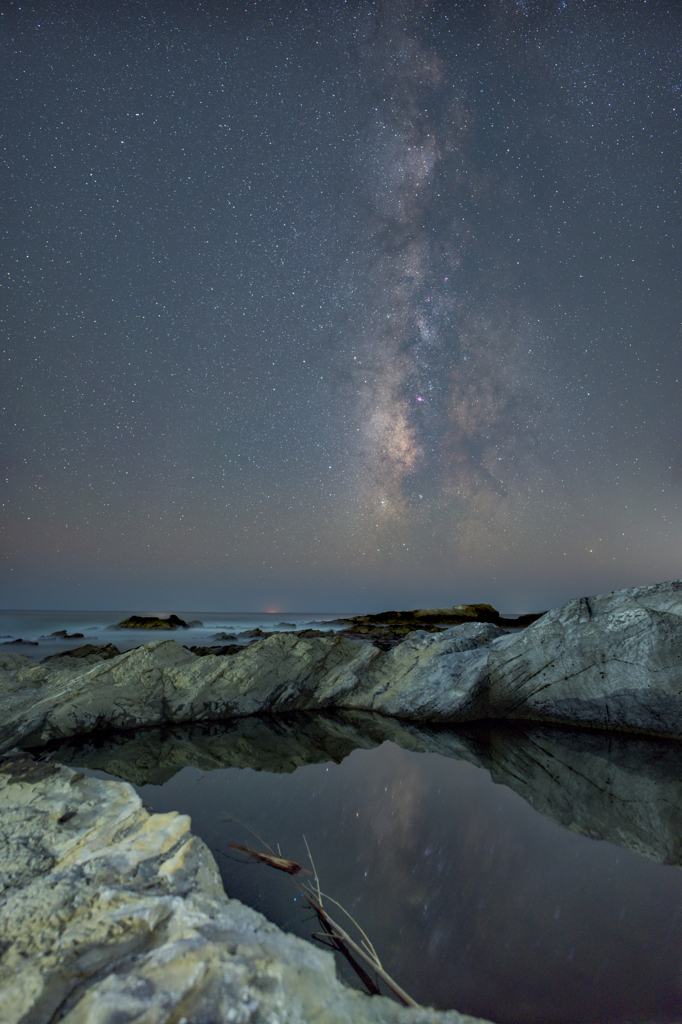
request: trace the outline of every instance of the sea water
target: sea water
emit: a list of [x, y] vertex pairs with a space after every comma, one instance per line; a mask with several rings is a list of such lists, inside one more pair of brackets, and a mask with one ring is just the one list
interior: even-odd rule
[[[310, 628], [333, 631], [342, 627], [331, 624], [330, 620], [349, 616], [347, 612], [325, 613], [232, 613], [183, 611], [160, 609], [141, 613], [128, 610], [96, 611], [0, 610], [0, 651], [12, 651], [37, 660], [87, 644], [102, 645], [112, 643], [122, 652], [159, 639], [173, 639], [186, 646], [216, 646], [231, 642], [215, 638], [217, 633], [239, 634], [258, 628], [266, 632], [298, 630]], [[156, 615], [167, 618], [171, 612], [186, 622], [199, 621], [203, 625], [173, 631], [117, 628], [117, 624], [134, 614]], [[52, 634], [65, 629], [68, 635], [83, 634], [82, 638], [69, 639], [55, 638]]]

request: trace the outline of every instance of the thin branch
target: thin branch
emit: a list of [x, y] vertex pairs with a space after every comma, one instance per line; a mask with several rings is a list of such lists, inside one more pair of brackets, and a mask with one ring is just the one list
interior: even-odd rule
[[319, 882], [319, 878], [316, 870], [311, 852], [305, 836], [304, 834], [303, 837], [314, 874], [317, 893], [318, 901], [319, 904], [322, 905], [322, 895]]
[[308, 899], [323, 923], [328, 924], [336, 936], [340, 939], [368, 963], [396, 996], [406, 1005], [412, 1007], [419, 1007], [417, 1003], [396, 983], [380, 965], [347, 934], [343, 928], [333, 921], [321, 905], [314, 902], [309, 894]]
[[[347, 917], [362, 935], [363, 939], [362, 943], [379, 966], [382, 966], [380, 959], [371, 941], [363, 929], [350, 913], [337, 901], [332, 897], [327, 894], [321, 894], [337, 906]], [[321, 898], [318, 902], [322, 905]], [[318, 885], [318, 893], [319, 891], [319, 883]]]

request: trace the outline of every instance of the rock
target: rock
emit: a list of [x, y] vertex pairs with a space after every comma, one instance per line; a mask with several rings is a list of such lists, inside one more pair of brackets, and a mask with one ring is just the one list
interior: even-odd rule
[[518, 636], [514, 645], [490, 653], [488, 698], [480, 705], [481, 717], [511, 718], [682, 737], [682, 580], [618, 591], [589, 598], [576, 599], [549, 613]]
[[2, 1024], [120, 1024], [124, 1021], [195, 1024], [258, 1021], [285, 1021], [289, 1024], [474, 1024], [474, 1019], [457, 1013], [405, 1008], [383, 997], [369, 997], [346, 987], [336, 976], [332, 955], [278, 929], [259, 914], [225, 895], [213, 857], [203, 842], [191, 834], [189, 817], [175, 813], [149, 815], [130, 786], [89, 778], [61, 766], [37, 764], [20, 754], [0, 764], [1, 875], [0, 936], [0, 1000]]
[[237, 635], [233, 633], [219, 632], [214, 634], [211, 639], [218, 640], [237, 640]]
[[200, 620], [191, 620], [186, 623], [187, 628], [203, 628], [203, 622]]
[[367, 712], [309, 712], [233, 719], [229, 722], [156, 729], [64, 742], [50, 750], [51, 758], [62, 763], [102, 770], [138, 785], [161, 785], [188, 765], [204, 771], [235, 767], [281, 774], [307, 764], [341, 761], [357, 748], [369, 749], [389, 740], [406, 749], [465, 760], [488, 771], [495, 782], [515, 790], [539, 812], [576, 833], [613, 843], [664, 864], [682, 865], [682, 749], [676, 741], [641, 736], [527, 724], [483, 723], [434, 728]]
[[35, 665], [35, 661], [15, 652], [0, 652], [0, 694], [4, 694], [5, 688], [11, 686], [11, 682], [18, 671]]
[[84, 661], [89, 664], [93, 664], [113, 658], [120, 654], [119, 650], [114, 644], [98, 645], [87, 644], [75, 649], [50, 655], [43, 659], [41, 663], [52, 662], [52, 668], [61, 667], [59, 668], [80, 667], [80, 662]]
[[[412, 621], [393, 625], [388, 625], [368, 623], [359, 623], [350, 628], [341, 631], [337, 634], [352, 640], [371, 643], [381, 650], [388, 651], [404, 641], [409, 634], [416, 631], [437, 633], [442, 631], [448, 627], [431, 624], [423, 624]], [[307, 630], [304, 635], [325, 635], [313, 630]]]
[[69, 634], [65, 629], [63, 630], [56, 631], [46, 636], [41, 637], [41, 639], [49, 639], [58, 638], [67, 639], [84, 638], [84, 634], [80, 633]]
[[19, 670], [4, 684], [8, 713], [0, 730], [0, 744], [37, 746], [56, 738], [107, 728], [125, 729], [162, 723], [204, 721], [251, 714], [337, 707], [351, 707], [424, 720], [448, 718], [464, 712], [478, 683], [485, 689], [487, 645], [494, 638], [509, 640], [497, 626], [472, 622], [435, 635], [419, 632], [411, 634], [400, 646], [385, 654], [370, 644], [361, 644], [333, 635], [302, 639], [295, 634], [279, 633], [253, 643], [228, 658], [200, 657], [171, 640], [156, 641], [80, 671], [74, 667], [52, 670], [49, 662]]
[[284, 628], [293, 629], [297, 628], [295, 623], [280, 622], [276, 624], [278, 628]]
[[434, 633], [417, 630], [387, 652], [337, 634], [305, 637], [281, 632], [261, 638], [229, 657], [200, 657], [170, 640], [160, 640], [87, 668], [51, 666], [49, 662], [4, 673], [0, 746], [39, 746], [51, 740], [105, 728], [127, 729], [166, 723], [201, 722], [253, 714], [339, 708], [371, 711], [421, 722], [463, 722], [481, 719], [525, 719], [682, 737], [682, 580], [574, 601], [536, 621], [524, 631], [508, 634], [493, 623], [469, 622]]
[[544, 613], [527, 614], [515, 619], [502, 618], [497, 610], [488, 604], [461, 604], [445, 608], [416, 609], [409, 611], [393, 611], [357, 616], [345, 620], [341, 619], [334, 622], [346, 624], [356, 630], [361, 626], [393, 625], [400, 624], [408, 627], [408, 629], [423, 628], [427, 625], [455, 625], [470, 622], [486, 622], [509, 627], [527, 625], [541, 617]]
[[11, 641], [4, 641], [0, 646], [24, 645], [25, 646], [38, 646], [38, 642], [33, 642], [19, 638]]
[[169, 617], [142, 616], [134, 615], [110, 628], [152, 629], [174, 630], [178, 628], [188, 628], [188, 624], [173, 613]]
[[236, 635], [240, 639], [245, 639], [249, 638], [251, 639], [268, 637], [274, 634], [265, 632], [259, 628], [254, 628], [254, 629], [243, 631]]
[[376, 614], [355, 616], [349, 619], [339, 619], [334, 622], [347, 626], [341, 633], [351, 639], [371, 642], [381, 650], [387, 651], [401, 643], [413, 631], [438, 632], [451, 626], [477, 622], [491, 623], [500, 627], [513, 628], [525, 627], [540, 618], [542, 613], [525, 615], [515, 619], [502, 618], [497, 610], [488, 604], [460, 605], [447, 608], [416, 609], [409, 611], [390, 611]]

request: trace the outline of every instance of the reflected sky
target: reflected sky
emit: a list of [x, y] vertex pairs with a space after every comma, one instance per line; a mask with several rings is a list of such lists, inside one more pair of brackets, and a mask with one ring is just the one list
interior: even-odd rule
[[355, 750], [339, 764], [312, 764], [284, 776], [244, 769], [227, 769], [206, 773], [186, 767], [165, 785], [138, 787], [145, 804], [155, 811], [176, 810], [191, 814], [194, 830], [208, 842], [216, 856], [228, 894], [247, 902], [283, 927], [307, 938], [316, 927], [290, 878], [261, 865], [241, 862], [228, 843], [257, 844], [244, 825], [285, 856], [307, 863], [303, 834], [307, 837], [323, 887], [349, 910], [368, 932], [387, 970], [418, 1002], [480, 1015], [499, 1022], [678, 1021], [682, 1019], [682, 876], [678, 869], [655, 864], [618, 847], [572, 834], [542, 816], [508, 788], [492, 783], [488, 773], [467, 763], [428, 753], [413, 753], [387, 742], [373, 750]]

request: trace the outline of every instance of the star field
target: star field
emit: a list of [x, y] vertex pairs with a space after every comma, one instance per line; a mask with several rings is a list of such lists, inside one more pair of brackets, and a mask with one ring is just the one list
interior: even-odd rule
[[573, 0], [430, 2], [80, 2], [7, 3], [0, 15], [0, 49], [4, 71], [0, 141], [3, 508], [2, 543], [3, 606], [362, 610], [487, 600], [510, 612], [546, 607], [573, 596], [682, 575], [680, 113], [682, 109], [682, 11], [676, 4], [635, 0], [627, 5]]

